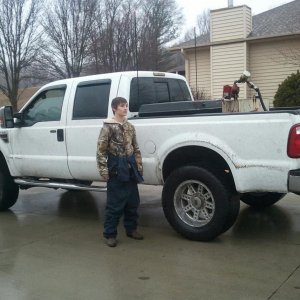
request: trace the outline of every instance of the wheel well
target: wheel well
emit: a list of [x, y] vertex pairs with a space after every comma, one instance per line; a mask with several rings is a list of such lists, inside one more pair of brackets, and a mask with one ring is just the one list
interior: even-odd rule
[[167, 177], [176, 169], [182, 166], [189, 165], [193, 165], [202, 166], [208, 169], [214, 173], [219, 176], [229, 184], [229, 186], [235, 190], [235, 185], [231, 171], [226, 161], [219, 154], [212, 150], [204, 147], [196, 146], [186, 146], [177, 149], [173, 151], [168, 155], [163, 164], [163, 178], [166, 182]]

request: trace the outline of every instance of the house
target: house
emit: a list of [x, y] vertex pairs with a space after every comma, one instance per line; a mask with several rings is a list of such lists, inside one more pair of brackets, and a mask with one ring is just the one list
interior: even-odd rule
[[[222, 97], [223, 85], [231, 84], [240, 77], [244, 70], [250, 71], [251, 75], [250, 80], [259, 87], [265, 102], [271, 106], [279, 84], [290, 74], [297, 71], [300, 67], [300, 0], [296, 0], [256, 15], [252, 17], [251, 8], [245, 5], [225, 8], [211, 11], [210, 30], [209, 34], [201, 36], [196, 39], [196, 48], [194, 40], [188, 41], [173, 47], [171, 51], [181, 51], [185, 58], [185, 73], [192, 90], [198, 90], [208, 99], [218, 99]], [[244, 84], [240, 84], [240, 106], [240, 111], [252, 109], [253, 92]]]

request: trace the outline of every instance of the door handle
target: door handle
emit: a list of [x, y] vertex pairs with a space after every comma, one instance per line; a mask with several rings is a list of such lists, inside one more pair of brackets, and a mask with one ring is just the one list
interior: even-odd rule
[[50, 130], [50, 133], [56, 133], [56, 130]]
[[60, 142], [64, 141], [64, 133], [63, 129], [57, 129], [57, 141]]

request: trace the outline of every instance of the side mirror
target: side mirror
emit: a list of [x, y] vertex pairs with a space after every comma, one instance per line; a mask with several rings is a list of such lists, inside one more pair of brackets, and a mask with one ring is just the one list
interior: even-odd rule
[[11, 106], [5, 106], [0, 108], [0, 122], [1, 128], [14, 128], [13, 111]]

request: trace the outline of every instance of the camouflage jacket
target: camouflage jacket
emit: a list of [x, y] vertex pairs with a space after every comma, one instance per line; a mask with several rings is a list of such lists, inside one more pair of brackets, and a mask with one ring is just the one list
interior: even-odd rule
[[134, 154], [137, 164], [139, 173], [142, 175], [143, 173], [143, 169], [141, 153], [138, 146], [135, 129], [133, 125], [129, 122], [127, 120], [122, 124], [118, 122], [114, 119], [107, 119], [104, 123], [99, 136], [97, 146], [97, 150], [96, 157], [98, 169], [102, 177], [103, 176], [108, 175], [107, 160], [108, 153], [116, 156], [130, 156]]

